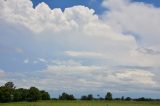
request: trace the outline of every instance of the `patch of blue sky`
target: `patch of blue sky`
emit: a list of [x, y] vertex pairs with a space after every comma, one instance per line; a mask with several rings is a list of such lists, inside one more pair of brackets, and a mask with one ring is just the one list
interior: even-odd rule
[[44, 2], [47, 4], [48, 4], [48, 6], [52, 9], [57, 8], [61, 8], [63, 10], [66, 8], [78, 5], [82, 5], [88, 7], [92, 9], [94, 9], [96, 14], [100, 14], [104, 12], [105, 11], [105, 7], [104, 9], [102, 5], [101, 5], [103, 0], [32, 0], [34, 8], [35, 7], [36, 7], [39, 3]]
[[[102, 4], [103, 0], [32, 0], [33, 4], [33, 7], [36, 7], [39, 3], [44, 2], [52, 9], [56, 8], [60, 8], [64, 11], [65, 8], [67, 8], [78, 5], [82, 5], [88, 7], [92, 9], [94, 9], [96, 14], [101, 14], [107, 9], [103, 7]], [[142, 2], [151, 4], [155, 6], [156, 7], [160, 7], [160, 0], [131, 0], [134, 2]]]
[[156, 7], [160, 7], [160, 0], [134, 0], [132, 1], [138, 2], [142, 2], [154, 5]]

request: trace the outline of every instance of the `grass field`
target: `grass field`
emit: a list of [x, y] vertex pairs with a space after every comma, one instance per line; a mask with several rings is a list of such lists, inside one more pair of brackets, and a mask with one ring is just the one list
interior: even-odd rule
[[104, 101], [42, 101], [40, 102], [27, 102], [11, 103], [1, 103], [0, 106], [160, 106], [160, 102], [126, 102], [122, 101], [124, 102], [116, 101], [118, 102], [114, 101], [110, 102]]

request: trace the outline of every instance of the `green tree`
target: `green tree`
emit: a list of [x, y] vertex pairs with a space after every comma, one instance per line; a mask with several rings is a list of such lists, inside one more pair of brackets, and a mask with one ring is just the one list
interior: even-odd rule
[[31, 101], [36, 101], [41, 99], [41, 97], [39, 89], [35, 87], [31, 87], [28, 92], [28, 100]]
[[81, 96], [81, 100], [93, 100], [94, 99], [92, 94], [90, 94], [87, 96], [83, 95], [85, 96]]
[[106, 97], [105, 95], [105, 100], [112, 100], [112, 93], [111, 92], [107, 92]]
[[59, 96], [59, 100], [75, 100], [74, 96], [72, 95], [70, 95], [66, 93], [62, 93], [62, 94], [63, 95]]
[[13, 96], [13, 100], [17, 102], [18, 101], [22, 101], [22, 93], [19, 89], [15, 89], [17, 90], [14, 90]]
[[22, 99], [21, 101], [27, 101], [28, 100], [29, 90], [28, 89], [20, 88], [17, 90], [21, 93]]
[[43, 90], [39, 92], [41, 93], [41, 99], [44, 100], [50, 100], [50, 96], [49, 93]]
[[122, 96], [121, 98], [122, 102], [124, 100], [124, 96]]
[[88, 96], [88, 100], [93, 100], [94, 99], [92, 94], [89, 94]]
[[127, 101], [131, 101], [133, 99], [130, 97], [126, 97], [125, 100]]
[[7, 82], [7, 84], [6, 82], [4, 86], [11, 89], [15, 89], [14, 83], [12, 82]]
[[1, 87], [0, 88], [0, 102], [10, 102], [12, 99], [12, 93], [11, 89], [8, 88], [4, 86], [3, 86]]
[[88, 97], [84, 95], [85, 96], [81, 96], [81, 100], [88, 100]]
[[[0, 102], [9, 102], [13, 101], [17, 102], [18, 101], [34, 101], [42, 99], [43, 100], [49, 100], [50, 98], [50, 96], [48, 92], [45, 91], [41, 91], [40, 93], [39, 89], [35, 87], [31, 87], [30, 89], [26, 89], [22, 88], [16, 89], [16, 87], [15, 87], [13, 82], [8, 82], [6, 83], [2, 86], [0, 86]], [[72, 95], [69, 95], [69, 98], [72, 98]]]
[[0, 101], [3, 102], [8, 102], [12, 101], [14, 97], [13, 93], [15, 89], [14, 83], [12, 82], [8, 82], [3, 85], [5, 86], [1, 86], [0, 89]]

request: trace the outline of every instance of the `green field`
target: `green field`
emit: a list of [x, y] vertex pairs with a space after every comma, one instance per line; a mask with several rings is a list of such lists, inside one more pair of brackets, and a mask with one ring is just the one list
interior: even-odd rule
[[0, 106], [160, 106], [160, 102], [133, 102], [135, 101], [131, 102], [126, 102], [122, 101], [124, 102], [116, 101], [118, 102], [114, 101], [110, 102], [104, 101], [43, 101], [39, 102], [27, 102], [11, 103], [1, 103]]

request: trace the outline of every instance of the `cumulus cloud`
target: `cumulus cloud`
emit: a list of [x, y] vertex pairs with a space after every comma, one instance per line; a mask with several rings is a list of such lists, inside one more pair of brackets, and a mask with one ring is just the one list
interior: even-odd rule
[[2, 0], [1, 3], [1, 12], [0, 10], [1, 15], [1, 19], [3, 19], [9, 22], [16, 23], [23, 25], [31, 30], [35, 32], [40, 32], [45, 30], [49, 30], [58, 31], [68, 30], [79, 27], [79, 24], [89, 23], [88, 22], [96, 20], [99, 17], [96, 15], [94, 15], [94, 10], [87, 7], [81, 6], [77, 6], [70, 8], [66, 8], [64, 12], [60, 9], [59, 8], [51, 10], [48, 6], [48, 5], [44, 3], [40, 3], [35, 9], [32, 7], [32, 2], [29, 0], [20, 0], [22, 1], [16, 0], [17, 1], [13, 0], [8, 1]]
[[[103, 20], [110, 26], [115, 30], [120, 32], [124, 34], [130, 34], [135, 37], [138, 46], [137, 49], [132, 51], [131, 54], [133, 57], [133, 61], [136, 57], [137, 62], [143, 60], [141, 61], [145, 60], [144, 63], [144, 64], [152, 66], [157, 66], [157, 68], [160, 64], [155, 64], [158, 62], [159, 54], [156, 52], [160, 50], [159, 45], [159, 37], [160, 39], [159, 32], [160, 34], [158, 27], [160, 26], [159, 21], [159, 19], [160, 9], [148, 4], [136, 2], [132, 2], [129, 0], [119, 0], [121, 1], [115, 0], [104, 0], [103, 5], [105, 7], [109, 9], [104, 15], [103, 13]], [[146, 54], [154, 54], [154, 56], [150, 56]], [[135, 51], [138, 50], [138, 52]]]
[[[28, 59], [24, 60], [24, 58], [29, 57], [34, 60], [32, 64], [36, 65], [40, 62], [48, 66], [41, 68], [39, 72], [34, 71], [26, 73], [18, 74], [18, 71], [15, 75], [9, 74], [11, 77], [5, 79], [12, 79], [19, 84], [17, 86], [29, 86], [30, 82], [42, 88], [57, 90], [61, 88], [64, 90], [66, 88], [74, 90], [78, 88], [85, 90], [93, 88], [105, 90], [107, 88], [115, 90], [124, 89], [124, 87], [128, 86], [126, 89], [133, 90], [140, 89], [142, 90], [147, 89], [152, 90], [160, 88], [158, 81], [158, 73], [152, 70], [152, 69], [160, 67], [159, 58], [160, 60], [159, 51], [159, 35], [160, 33], [158, 29], [160, 26], [159, 21], [160, 17], [159, 16], [160, 12], [159, 8], [155, 8], [154, 6], [142, 3], [132, 2], [128, 0], [104, 0], [103, 6], [109, 9], [101, 16], [98, 16], [93, 9], [83, 6], [77, 6], [66, 8], [63, 12], [60, 8], [50, 9], [47, 4], [41, 3], [34, 9], [30, 0], [0, 0], [0, 21], [2, 24], [0, 25], [1, 39], [5, 31], [1, 29], [7, 29], [7, 33], [5, 37], [5, 41], [0, 40], [0, 47], [6, 45], [16, 49], [19, 54], [18, 55], [11, 55], [10, 58], [17, 57], [14, 61], [18, 60], [20, 53], [25, 63], [29, 63]], [[127, 66], [123, 69], [121, 68], [115, 69], [113, 68], [119, 66]], [[31, 78], [27, 81], [28, 77], [25, 75], [29, 75]], [[17, 45], [22, 45], [21, 47], [17, 48]], [[146, 70], [144, 67], [151, 67]], [[12, 40], [17, 41], [18, 38], [18, 44]], [[103, 60], [101, 64], [99, 59]], [[26, 40], [23, 36], [28, 37]], [[61, 87], [65, 85], [64, 89]], [[129, 66], [131, 66], [137, 67], [135, 68]], [[18, 37], [13, 38], [18, 35]], [[59, 61], [54, 61], [58, 59]], [[43, 57], [45, 58], [38, 58]]]
[[103, 5], [110, 10], [106, 15], [105, 13], [107, 19], [107, 23], [113, 27], [117, 30], [121, 31], [125, 33], [131, 33], [140, 38], [140, 40], [139, 38], [141, 44], [148, 47], [152, 47], [158, 49], [159, 49], [159, 36], [160, 30], [158, 29], [160, 25], [159, 19], [160, 17], [160, 8], [157, 8], [152, 5], [143, 3], [136, 2], [132, 2], [129, 0], [119, 0], [121, 1], [115, 0], [104, 0]]

